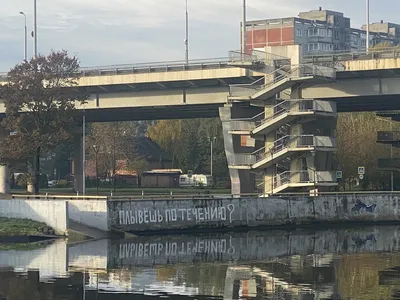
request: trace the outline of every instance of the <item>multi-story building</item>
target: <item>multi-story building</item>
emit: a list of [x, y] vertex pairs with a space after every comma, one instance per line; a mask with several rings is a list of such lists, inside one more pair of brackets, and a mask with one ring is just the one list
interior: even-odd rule
[[[391, 38], [396, 40], [400, 39], [400, 25], [398, 24], [388, 22], [384, 23], [383, 19], [378, 23], [374, 23], [370, 24], [369, 29], [370, 33], [380, 33], [385, 35]], [[362, 30], [366, 31], [366, 25], [362, 25]]]
[[[366, 48], [366, 31], [361, 29], [354, 29], [350, 27], [350, 18], [346, 17], [341, 12], [320, 9], [307, 12], [300, 12], [298, 17], [250, 21], [246, 22], [246, 47], [247, 51], [268, 46], [301, 45], [304, 53], [328, 52], [337, 51], [360, 51]], [[372, 46], [378, 43], [385, 42], [397, 43], [397, 39], [400, 39], [400, 25], [389, 23], [380, 23], [370, 25], [370, 45]]]

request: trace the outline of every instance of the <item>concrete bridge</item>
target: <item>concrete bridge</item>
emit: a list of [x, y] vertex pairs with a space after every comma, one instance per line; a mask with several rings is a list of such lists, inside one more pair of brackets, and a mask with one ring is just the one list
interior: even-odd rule
[[[83, 68], [78, 87], [90, 93], [91, 97], [86, 105], [79, 108], [84, 110], [88, 122], [156, 119], [176, 119], [202, 117], [220, 117], [224, 126], [225, 147], [230, 168], [233, 194], [252, 193], [257, 190], [262, 194], [271, 194], [289, 190], [329, 190], [337, 184], [331, 164], [332, 154], [336, 147], [333, 133], [335, 129], [337, 113], [347, 111], [378, 111], [400, 109], [398, 98], [400, 94], [400, 53], [395, 49], [367, 53], [312, 56], [303, 58], [300, 46], [266, 47], [265, 52], [256, 51], [249, 55], [232, 52], [228, 58], [193, 61], [189, 64], [178, 62], [87, 68]], [[81, 151], [76, 151], [75, 162], [78, 172], [82, 169]], [[256, 187], [254, 173], [263, 174], [264, 181]], [[75, 185], [77, 191], [82, 192], [81, 178], [77, 174]], [[81, 141], [77, 138], [76, 148], [80, 149]], [[0, 103], [0, 115], [6, 111]]]

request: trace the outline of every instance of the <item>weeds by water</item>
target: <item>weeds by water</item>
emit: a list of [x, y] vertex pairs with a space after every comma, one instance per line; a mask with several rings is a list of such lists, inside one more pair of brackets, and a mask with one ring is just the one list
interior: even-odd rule
[[50, 227], [44, 223], [38, 222], [32, 220], [24, 219], [0, 218], [0, 237], [24, 236], [41, 235], [55, 235], [54, 229]]

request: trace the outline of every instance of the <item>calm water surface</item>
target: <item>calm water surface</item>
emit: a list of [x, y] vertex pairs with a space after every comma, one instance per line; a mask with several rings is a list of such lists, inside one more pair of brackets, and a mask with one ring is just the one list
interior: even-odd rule
[[69, 245], [64, 240], [26, 249], [10, 250], [4, 247], [0, 249], [0, 299], [149, 299], [350, 299], [400, 299], [400, 226], [382, 226], [328, 230], [271, 231], [219, 234], [148, 237], [117, 241], [103, 240]]

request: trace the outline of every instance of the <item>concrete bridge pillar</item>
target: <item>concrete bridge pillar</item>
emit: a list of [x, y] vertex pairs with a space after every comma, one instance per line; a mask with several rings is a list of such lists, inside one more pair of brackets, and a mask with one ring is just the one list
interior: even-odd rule
[[73, 166], [73, 170], [72, 170], [74, 177], [74, 190], [80, 194], [83, 194], [83, 147], [82, 149], [83, 143], [82, 134], [78, 135], [77, 133], [74, 137], [74, 145]]
[[[252, 118], [261, 112], [260, 108], [253, 107], [239, 106], [235, 104], [226, 104], [225, 106], [220, 108], [219, 112], [222, 123], [224, 139], [224, 143], [228, 164], [232, 164], [235, 159], [235, 154], [253, 153], [257, 148], [258, 141], [252, 138], [248, 135], [234, 135], [229, 132], [232, 130], [231, 119], [248, 118]], [[232, 194], [236, 195], [248, 193], [256, 193], [255, 174], [249, 170], [243, 169], [229, 169], [230, 174]]]
[[[0, 161], [0, 194], [9, 194], [10, 192], [10, 172], [9, 168], [6, 164], [2, 164]], [[4, 139], [4, 138], [10, 133], [2, 128], [0, 128], [0, 140]]]
[[[271, 166], [271, 167], [264, 169], [264, 192], [265, 194], [269, 193], [273, 193], [274, 185], [275, 178], [277, 171], [276, 165]], [[265, 150], [264, 150], [267, 155], [275, 145], [275, 143], [277, 138], [277, 134], [276, 130], [273, 131], [265, 135], [264, 146], [265, 146]], [[274, 114], [274, 108], [276, 104], [276, 100], [273, 100], [272, 103], [269, 103], [265, 105], [264, 112], [264, 118], [266, 119]]]
[[10, 176], [9, 167], [6, 165], [0, 165], [0, 194], [9, 194], [10, 192]]

